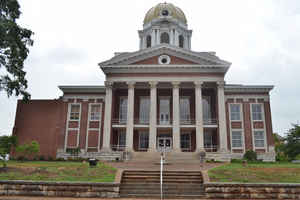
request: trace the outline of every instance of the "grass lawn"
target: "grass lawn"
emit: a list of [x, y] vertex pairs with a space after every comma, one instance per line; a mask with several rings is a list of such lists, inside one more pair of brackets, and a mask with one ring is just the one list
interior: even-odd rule
[[236, 182], [259, 183], [267, 183], [265, 182], [274, 183], [300, 183], [300, 164], [286, 163], [248, 163], [246, 167], [243, 167], [241, 163], [229, 163], [209, 170], [208, 174], [211, 182]]
[[24, 180], [47, 181], [69, 181], [76, 182], [74, 181], [93, 182], [113, 182], [115, 177], [116, 169], [115, 169], [100, 162], [99, 161], [97, 167], [90, 168], [88, 163], [63, 161], [59, 162], [53, 161], [27, 161], [23, 162], [15, 161], [9, 161], [6, 169], [0, 168], [0, 180]]

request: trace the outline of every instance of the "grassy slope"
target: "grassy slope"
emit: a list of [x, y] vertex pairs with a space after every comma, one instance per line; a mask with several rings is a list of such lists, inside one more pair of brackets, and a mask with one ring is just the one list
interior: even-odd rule
[[25, 180], [48, 181], [74, 181], [97, 182], [113, 182], [114, 180], [116, 169], [113, 168], [102, 163], [98, 163], [97, 167], [91, 168], [89, 167], [88, 163], [76, 162], [58, 162], [36, 161], [29, 161], [25, 162], [9, 161], [7, 170], [0, 169], [0, 180]]
[[300, 183], [300, 164], [284, 163], [266, 163], [248, 164], [247, 167], [243, 167], [241, 163], [230, 163], [212, 169], [208, 172], [211, 182], [238, 182], [261, 183], [267, 183], [265, 182], [274, 183]]

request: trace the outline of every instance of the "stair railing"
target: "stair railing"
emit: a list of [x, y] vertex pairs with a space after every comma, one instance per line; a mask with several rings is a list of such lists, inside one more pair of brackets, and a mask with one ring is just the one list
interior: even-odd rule
[[164, 161], [164, 157], [163, 153], [164, 155], [163, 151], [161, 154], [160, 165], [160, 186], [161, 200], [163, 199], [163, 165]]

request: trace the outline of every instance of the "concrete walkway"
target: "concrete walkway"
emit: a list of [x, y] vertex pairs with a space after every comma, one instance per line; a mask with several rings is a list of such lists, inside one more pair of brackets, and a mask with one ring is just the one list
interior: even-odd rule
[[[111, 199], [99, 198], [70, 198], [52, 197], [28, 197], [10, 196], [0, 196], [0, 199], [3, 200], [94, 200], [98, 199], [113, 200], [144, 200], [146, 199], [136, 198], [115, 198]], [[147, 200], [156, 200], [158, 199], [153, 199], [147, 198]], [[183, 200], [181, 199], [171, 199], [174, 200]], [[204, 200], [206, 199], [202, 199], [200, 200]], [[215, 199], [213, 200], [217, 200], [219, 199]], [[256, 199], [252, 199], [250, 200], [254, 200]], [[193, 199], [188, 199], [191, 200]], [[209, 199], [212, 200], [214, 199]], [[239, 199], [234, 199], [237, 200]], [[245, 200], [247, 199], [242, 199]], [[195, 198], [194, 200], [196, 200]]]

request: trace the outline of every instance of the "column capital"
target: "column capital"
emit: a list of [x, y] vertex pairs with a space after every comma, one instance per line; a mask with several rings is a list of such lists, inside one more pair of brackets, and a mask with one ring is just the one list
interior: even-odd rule
[[134, 88], [134, 86], [136, 82], [134, 81], [129, 81], [127, 82], [128, 88], [132, 88], [130, 89]]
[[180, 82], [178, 81], [172, 81], [173, 88], [179, 88]]
[[158, 81], [151, 81], [149, 82], [150, 88], [156, 88], [156, 87], [158, 83]]
[[218, 81], [217, 84], [218, 88], [224, 88], [225, 84], [225, 81]]
[[197, 87], [201, 88], [203, 84], [203, 81], [194, 81], [195, 87]]
[[112, 89], [113, 83], [112, 81], [105, 81], [104, 83], [106, 88]]

